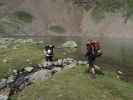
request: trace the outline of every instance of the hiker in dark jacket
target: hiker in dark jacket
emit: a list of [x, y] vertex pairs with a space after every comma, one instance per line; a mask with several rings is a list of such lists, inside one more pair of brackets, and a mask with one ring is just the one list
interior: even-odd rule
[[102, 55], [100, 47], [99, 42], [92, 40], [88, 40], [87, 44], [86, 45], [87, 50], [86, 55], [89, 65], [89, 73], [91, 73], [92, 78], [96, 78], [96, 74], [95, 63], [96, 58]]
[[44, 49], [45, 63], [45, 68], [50, 69], [54, 68], [53, 67], [53, 63], [54, 51], [54, 45], [47, 45], [47, 47], [46, 45]]
[[44, 49], [45, 54], [45, 58], [47, 62], [48, 61], [52, 62], [53, 61], [54, 51], [53, 53], [54, 45], [48, 45], [46, 46], [45, 47], [45, 51]]

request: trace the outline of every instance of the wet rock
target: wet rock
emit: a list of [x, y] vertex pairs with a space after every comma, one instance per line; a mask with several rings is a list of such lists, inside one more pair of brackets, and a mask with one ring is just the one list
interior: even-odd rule
[[86, 61], [78, 61], [77, 63], [80, 65], [85, 65], [89, 63]]
[[46, 70], [41, 70], [36, 72], [31, 76], [31, 80], [46, 80], [50, 78], [51, 76], [51, 71], [49, 70], [44, 69]]
[[101, 70], [101, 68], [99, 66], [95, 65], [94, 65], [96, 70]]
[[72, 58], [67, 58], [63, 60], [64, 64], [68, 65], [76, 62], [77, 61]]
[[4, 88], [5, 86], [6, 88], [6, 83], [7, 79], [1, 79], [0, 82], [0, 89]]
[[40, 69], [44, 68], [44, 65], [42, 64], [38, 64], [37, 68], [38, 67]]
[[50, 62], [44, 61], [43, 64], [44, 67], [51, 66], [52, 66], [54, 62]]
[[77, 64], [76, 63], [72, 63], [72, 64], [64, 66], [64, 70], [69, 69], [76, 67]]
[[64, 59], [58, 59], [58, 60], [54, 62], [54, 66], [62, 67], [64, 63], [63, 60]]
[[6, 95], [0, 95], [0, 100], [8, 100], [8, 96]]
[[58, 59], [58, 61], [57, 61], [59, 66], [63, 66], [63, 62], [64, 64], [63, 59]]
[[58, 66], [58, 61], [53, 62], [54, 64], [54, 66]]
[[7, 84], [9, 84], [13, 82], [15, 78], [15, 77], [16, 76], [12, 75], [10, 76], [9, 76], [7, 80]]
[[57, 73], [55, 72], [59, 72], [63, 69], [60, 67], [56, 67], [52, 69], [52, 72]]
[[96, 73], [102, 75], [104, 75], [104, 73], [100, 67], [96, 65], [94, 65], [95, 67]]
[[33, 72], [31, 71], [35, 68], [31, 67], [26, 67], [23, 69], [27, 72]]
[[43, 64], [44, 68], [49, 69], [49, 70], [53, 68], [54, 66], [54, 62], [49, 62], [45, 61]]
[[14, 75], [17, 75], [17, 72], [19, 72], [15, 69], [12, 71]]
[[31, 81], [29, 76], [22, 75], [18, 77], [13, 81], [15, 82], [12, 82], [11, 88], [12, 94], [13, 94], [24, 89], [24, 88], [30, 84], [31, 84]]
[[48, 67], [47, 66], [47, 62], [45, 60], [42, 65], [43, 65], [44, 68]]
[[74, 41], [66, 41], [62, 46], [66, 48], [77, 48], [78, 46], [76, 42]]
[[124, 73], [120, 70], [119, 70], [115, 73], [117, 74], [116, 77], [118, 79], [122, 79], [124, 75]]
[[117, 72], [118, 75], [123, 75], [123, 72], [119, 70]]

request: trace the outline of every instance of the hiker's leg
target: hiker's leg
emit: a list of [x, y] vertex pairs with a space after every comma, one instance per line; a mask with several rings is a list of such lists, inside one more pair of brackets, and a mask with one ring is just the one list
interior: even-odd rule
[[48, 56], [46, 56], [45, 59], [48, 63]]
[[50, 56], [50, 60], [52, 63], [53, 59], [53, 56]]
[[96, 75], [95, 67], [92, 67], [91, 71], [93, 75]]
[[91, 59], [90, 66], [90, 71], [92, 78], [96, 78], [96, 73], [94, 64], [95, 60], [96, 59]]
[[93, 62], [91, 56], [89, 59], [89, 66], [88, 71], [90, 74], [93, 66]]

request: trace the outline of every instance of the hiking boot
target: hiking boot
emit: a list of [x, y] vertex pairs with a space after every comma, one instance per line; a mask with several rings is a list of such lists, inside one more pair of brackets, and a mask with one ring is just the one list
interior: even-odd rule
[[91, 73], [88, 77], [90, 79], [96, 79], [96, 75]]

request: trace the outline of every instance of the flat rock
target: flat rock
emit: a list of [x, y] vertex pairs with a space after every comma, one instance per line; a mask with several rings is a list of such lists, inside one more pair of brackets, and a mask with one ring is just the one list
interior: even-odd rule
[[62, 69], [60, 67], [56, 67], [51, 70], [55, 72], [60, 72]]
[[0, 95], [0, 100], [8, 100], [8, 96], [4, 95]]
[[14, 75], [10, 75], [7, 80], [7, 84], [10, 83], [12, 83], [14, 81], [15, 77]]
[[74, 41], [67, 41], [61, 46], [65, 47], [69, 48], [67, 47], [72, 48], [76, 48], [78, 46], [76, 42]]
[[46, 70], [41, 70], [37, 72], [36, 72], [31, 76], [31, 80], [46, 80], [51, 77], [51, 71], [44, 69]]
[[95, 65], [94, 65], [96, 70], [101, 70], [101, 68], [99, 66]]
[[0, 82], [0, 89], [6, 86], [6, 83], [7, 79], [1, 79]]
[[78, 64], [83, 65], [85, 65], [89, 63], [86, 61], [78, 61]]
[[28, 72], [30, 72], [35, 68], [31, 67], [25, 67], [24, 70]]
[[72, 67], [76, 67], [77, 64], [76, 63], [72, 63], [72, 64], [64, 66], [64, 70], [74, 68]]

